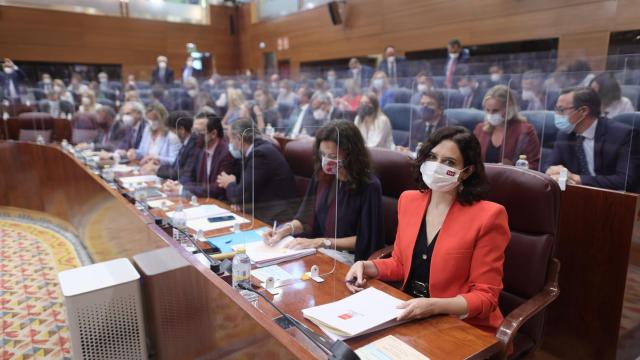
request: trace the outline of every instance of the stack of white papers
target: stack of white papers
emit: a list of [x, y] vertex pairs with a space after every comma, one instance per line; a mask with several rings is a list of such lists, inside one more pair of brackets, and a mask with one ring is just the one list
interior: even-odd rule
[[250, 242], [244, 245], [235, 245], [231, 248], [235, 250], [240, 247], [244, 247], [251, 261], [258, 267], [264, 267], [300, 258], [306, 256], [316, 254], [316, 248], [296, 250], [287, 248], [286, 245], [295, 238], [289, 236], [272, 246], [268, 245], [262, 241]]
[[[231, 227], [236, 223], [248, 223], [248, 220], [216, 205], [201, 205], [185, 209], [184, 210], [187, 220], [186, 226], [196, 232], [200, 230], [205, 231], [209, 231]], [[214, 217], [218, 217], [220, 216], [233, 216], [232, 220], [225, 221], [209, 222], [208, 219]], [[170, 218], [171, 218], [174, 212], [169, 212], [165, 214]]]
[[335, 302], [302, 310], [304, 317], [315, 323], [333, 340], [344, 340], [400, 324], [396, 319], [403, 309], [397, 309], [398, 305], [404, 302], [375, 288], [371, 287]]
[[136, 185], [140, 183], [145, 183], [145, 187], [147, 182], [156, 182], [160, 180], [157, 176], [153, 175], [143, 175], [139, 176], [135, 176], [125, 177], [119, 178], [119, 180], [122, 184], [124, 188], [131, 191], [134, 190]]

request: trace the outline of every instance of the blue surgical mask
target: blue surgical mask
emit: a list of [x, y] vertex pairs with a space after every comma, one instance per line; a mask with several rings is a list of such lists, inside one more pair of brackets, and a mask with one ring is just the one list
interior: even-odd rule
[[230, 142], [228, 145], [228, 149], [233, 158], [237, 159], [241, 159], [242, 158], [242, 154], [241, 151], [234, 148]]
[[577, 124], [571, 124], [568, 120], [568, 116], [566, 115], [561, 115], [556, 113], [555, 115], [554, 113], [554, 121], [555, 125], [559, 130], [568, 134], [574, 131], [575, 128]]

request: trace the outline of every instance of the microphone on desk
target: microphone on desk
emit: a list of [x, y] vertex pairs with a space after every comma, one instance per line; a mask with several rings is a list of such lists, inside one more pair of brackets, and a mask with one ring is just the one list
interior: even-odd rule
[[220, 274], [221, 262], [213, 258], [208, 254], [201, 249], [194, 240], [189, 233], [181, 229], [175, 228], [172, 224], [171, 226], [172, 228], [178, 231], [189, 240], [189, 241], [197, 250], [201, 254], [208, 260], [210, 264], [209, 266], [212, 271], [217, 274]]
[[340, 340], [335, 341], [335, 342], [324, 336], [317, 334], [294, 318], [280, 310], [268, 297], [252, 288], [251, 286], [240, 282], [238, 285], [241, 289], [249, 291], [254, 293], [261, 297], [295, 327], [300, 331], [315, 345], [328, 355], [328, 359], [333, 360], [359, 360], [359, 357], [347, 344]]

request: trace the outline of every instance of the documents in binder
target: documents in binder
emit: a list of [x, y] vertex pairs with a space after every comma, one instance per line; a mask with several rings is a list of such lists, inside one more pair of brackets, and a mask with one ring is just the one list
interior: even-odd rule
[[329, 337], [335, 340], [344, 340], [400, 324], [403, 321], [396, 321], [397, 316], [404, 310], [396, 307], [405, 301], [403, 301], [373, 287], [368, 288], [343, 299], [335, 302], [302, 310], [304, 317], [310, 320], [323, 330]]
[[287, 248], [286, 245], [295, 238], [288, 236], [272, 246], [267, 245], [263, 240], [253, 242], [249, 242], [243, 245], [240, 244], [232, 247], [235, 251], [240, 246], [245, 247], [246, 253], [254, 264], [258, 267], [263, 267], [277, 264], [279, 263], [296, 259], [306, 256], [316, 254], [316, 248], [308, 249], [304, 249], [296, 250]]
[[[227, 210], [216, 205], [202, 205], [198, 206], [192, 207], [183, 210], [187, 218], [186, 226], [196, 232], [200, 230], [205, 231], [215, 230], [232, 227], [236, 222], [241, 224], [250, 222], [248, 220]], [[213, 217], [226, 216], [226, 215], [233, 216], [234, 219], [226, 221], [210, 222], [208, 219]], [[166, 213], [167, 217], [171, 218], [174, 212]]]

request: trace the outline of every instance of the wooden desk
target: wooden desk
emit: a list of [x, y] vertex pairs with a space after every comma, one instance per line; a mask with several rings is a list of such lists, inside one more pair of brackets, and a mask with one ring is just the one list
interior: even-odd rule
[[[355, 349], [388, 335], [394, 335], [431, 359], [480, 359], [487, 358], [500, 351], [501, 346], [495, 337], [468, 324], [453, 316], [438, 316], [432, 318], [414, 321], [348, 340], [346, 344]], [[317, 265], [324, 280], [321, 284], [311, 280], [299, 280], [279, 288], [282, 292], [276, 296], [263, 292], [278, 305], [281, 309], [318, 333], [323, 333], [316, 325], [303, 317], [302, 309], [336, 301], [351, 295], [344, 282], [345, 274], [350, 269], [347, 265], [337, 262], [322, 253], [279, 265], [284, 269], [298, 278], [313, 265]], [[378, 280], [371, 280], [367, 284], [400, 299], [407, 300], [412, 297], [395, 288]], [[259, 309], [274, 318], [280, 315], [262, 299], [260, 299]], [[335, 271], [331, 271], [335, 263]]]

